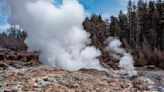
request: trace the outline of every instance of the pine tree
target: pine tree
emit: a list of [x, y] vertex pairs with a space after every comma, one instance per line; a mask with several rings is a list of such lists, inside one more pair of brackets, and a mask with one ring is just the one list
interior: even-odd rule
[[111, 16], [111, 20], [109, 32], [110, 32], [112, 36], [116, 36], [120, 37], [120, 30], [119, 25], [119, 21], [117, 17]]
[[119, 13], [119, 21], [120, 35], [120, 39], [121, 39], [125, 38], [124, 39], [128, 38], [128, 31], [129, 33], [128, 26], [127, 15], [125, 13], [124, 15], [122, 9]]
[[128, 41], [132, 46], [133, 38], [132, 25], [132, 10], [133, 6], [132, 5], [132, 1], [130, 0], [128, 2], [128, 8], [127, 6], [128, 10], [128, 23], [129, 27], [128, 25], [129, 31], [129, 41]]

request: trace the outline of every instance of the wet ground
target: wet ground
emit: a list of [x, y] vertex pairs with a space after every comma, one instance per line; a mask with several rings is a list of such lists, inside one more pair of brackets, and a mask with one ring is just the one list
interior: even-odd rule
[[153, 87], [155, 89], [160, 92], [164, 92], [164, 71], [162, 70], [154, 70], [156, 71], [152, 70], [151, 71], [149, 70], [141, 70], [139, 71], [138, 71], [140, 76], [144, 76], [151, 79], [154, 83], [150, 83], [149, 85]]

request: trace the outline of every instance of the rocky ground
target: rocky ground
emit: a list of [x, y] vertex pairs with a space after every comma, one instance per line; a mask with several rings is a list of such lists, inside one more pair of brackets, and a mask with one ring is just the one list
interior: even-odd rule
[[6, 68], [1, 70], [0, 73], [0, 90], [3, 92], [23, 92], [21, 91], [30, 92], [128, 92], [133, 91], [131, 92], [136, 92], [137, 90], [142, 92], [145, 91], [151, 91], [149, 90], [151, 89], [147, 88], [146, 84], [136, 80], [130, 81], [132, 80], [127, 80], [115, 78], [113, 78], [114, 72], [112, 73], [110, 70], [111, 73], [103, 71], [99, 71], [91, 69], [91, 70], [82, 69], [82, 70], [74, 72], [71, 72], [60, 69], [42, 65], [37, 65], [39, 66], [34, 65], [33, 67], [24, 67], [18, 68], [11, 66], [6, 66]]
[[[149, 70], [143, 69], [138, 69], [138, 76], [132, 78], [127, 76], [123, 70], [116, 70], [110, 69], [102, 71], [100, 71], [92, 69], [80, 69], [82, 70], [72, 72], [40, 64], [34, 57], [35, 56], [29, 56], [32, 58], [28, 60], [24, 56], [21, 60], [17, 60], [18, 56], [14, 59], [9, 56], [8, 59], [13, 59], [11, 60], [4, 59], [0, 60], [0, 92], [164, 92], [164, 71], [157, 70], [153, 69], [152, 70], [148, 69]], [[14, 55], [14, 53], [12, 57], [16, 57]], [[25, 55], [28, 56], [30, 55]]]

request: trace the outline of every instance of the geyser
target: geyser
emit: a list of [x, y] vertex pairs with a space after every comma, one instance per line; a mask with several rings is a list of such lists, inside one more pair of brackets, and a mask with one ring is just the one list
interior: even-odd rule
[[99, 50], [92, 46], [89, 46], [90, 43], [89, 34], [83, 29], [82, 24], [85, 18], [84, 14], [84, 10], [81, 4], [76, 0], [63, 0], [61, 5], [59, 6], [55, 6], [54, 1], [55, 0], [7, 0], [11, 8], [11, 14], [9, 18], [9, 22], [14, 25], [18, 24], [26, 31], [28, 36], [27, 37], [25, 41], [28, 47], [29, 52], [30, 51], [40, 51], [41, 53], [39, 57], [41, 62], [45, 64], [50, 65], [55, 67], [59, 67], [64, 69], [74, 71], [74, 70], [78, 70], [82, 68], [87, 68], [102, 69], [102, 67], [99, 63], [99, 61], [97, 57], [101, 54]]
[[119, 60], [119, 67], [125, 70], [126, 70], [126, 72], [130, 75], [128, 76], [133, 76], [137, 75], [137, 71], [135, 69], [134, 65], [134, 61], [133, 57], [130, 53], [126, 53], [128, 52], [123, 48], [121, 47], [122, 43], [121, 42], [117, 37], [110, 37], [108, 38], [107, 38], [106, 42], [108, 45], [106, 48], [106, 49], [109, 53], [109, 55], [118, 60]]

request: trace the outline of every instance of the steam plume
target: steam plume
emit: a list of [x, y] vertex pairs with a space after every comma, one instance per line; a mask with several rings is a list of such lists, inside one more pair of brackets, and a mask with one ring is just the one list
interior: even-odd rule
[[131, 54], [126, 52], [126, 50], [123, 50], [125, 49], [121, 47], [122, 44], [120, 40], [116, 37], [109, 37], [108, 39], [107, 37], [106, 43], [109, 45], [106, 47], [106, 51], [107, 50], [109, 51], [109, 55], [118, 60], [119, 60], [119, 67], [125, 70], [126, 70], [130, 77], [131, 76], [137, 75], [137, 72], [134, 67], [134, 62], [133, 58]]
[[41, 51], [41, 53], [39, 57], [41, 62], [52, 66], [74, 71], [74, 70], [78, 70], [82, 68], [91, 68], [100, 69], [102, 68], [97, 57], [101, 54], [99, 50], [92, 46], [88, 46], [90, 43], [89, 34], [84, 30], [82, 26], [82, 22], [83, 22], [85, 17], [84, 14], [84, 10], [77, 0], [63, 0], [62, 4], [58, 7], [54, 5], [54, 0], [8, 0], [8, 4], [10, 5], [12, 13], [9, 19], [9, 22], [14, 25], [18, 24], [26, 31], [28, 36], [25, 41], [25, 42], [28, 46], [28, 50], [31, 51]]

